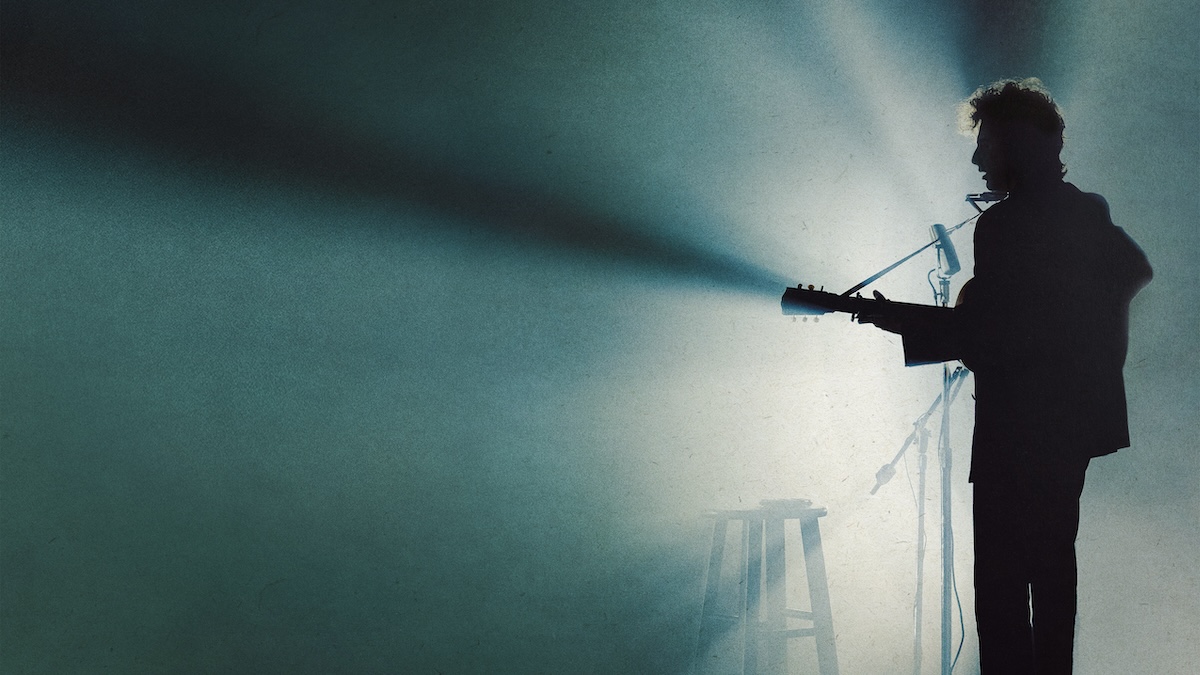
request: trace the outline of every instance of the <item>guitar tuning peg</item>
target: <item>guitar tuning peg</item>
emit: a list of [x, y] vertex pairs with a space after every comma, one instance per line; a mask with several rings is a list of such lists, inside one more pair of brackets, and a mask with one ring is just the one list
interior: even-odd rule
[[813, 284], [809, 284], [808, 286], [808, 290], [814, 290], [814, 286]]
[[802, 317], [802, 322], [806, 322], [808, 321], [808, 317], [807, 316], [803, 316], [805, 317]]
[[813, 322], [815, 323], [819, 322], [820, 317], [813, 317]]

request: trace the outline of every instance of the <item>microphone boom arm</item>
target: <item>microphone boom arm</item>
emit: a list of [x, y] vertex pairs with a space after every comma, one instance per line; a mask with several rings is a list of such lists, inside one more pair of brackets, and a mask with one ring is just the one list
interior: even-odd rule
[[[910, 259], [921, 253], [930, 247], [939, 244], [940, 239], [936, 238], [921, 247], [888, 266], [842, 293], [841, 296], [849, 296], [867, 286], [885, 275]], [[980, 212], [961, 222], [945, 230], [947, 235], [959, 229], [978, 217], [982, 214], [982, 210]]]

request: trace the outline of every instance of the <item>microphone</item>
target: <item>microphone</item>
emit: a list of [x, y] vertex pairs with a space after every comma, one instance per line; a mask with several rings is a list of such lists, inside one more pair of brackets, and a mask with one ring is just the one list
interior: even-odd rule
[[944, 276], [949, 277], [960, 271], [961, 267], [955, 249], [945, 226], [941, 224], [934, 224], [933, 227], [934, 234], [937, 240], [937, 245], [943, 256], [945, 265]]

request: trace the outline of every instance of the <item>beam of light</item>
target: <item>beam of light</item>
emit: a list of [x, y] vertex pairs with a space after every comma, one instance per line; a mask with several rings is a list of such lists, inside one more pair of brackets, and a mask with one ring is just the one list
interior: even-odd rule
[[[969, 163], [970, 143], [956, 132], [955, 104], [968, 92], [952, 64], [953, 43], [939, 26], [888, 25], [887, 15], [836, 3], [816, 3], [786, 8], [781, 18], [773, 15], [715, 47], [722, 60], [711, 65], [718, 81], [738, 82], [739, 110], [747, 111], [725, 132], [739, 142], [728, 160], [735, 168], [709, 206], [734, 222], [757, 259], [769, 260], [772, 268], [789, 270], [793, 280], [844, 290], [926, 241], [932, 222], [956, 223], [971, 214], [962, 197], [980, 186]], [[891, 276], [883, 290], [908, 294], [908, 301], [928, 301], [922, 265], [915, 263]], [[969, 240], [969, 231], [958, 236], [960, 245]], [[736, 48], [741, 41], [754, 48]]]
[[[835, 54], [862, 110], [855, 117], [866, 129], [879, 166], [869, 168], [874, 188], [889, 208], [868, 213], [857, 236], [864, 242], [859, 261], [885, 261], [902, 256], [907, 242], [929, 238], [922, 229], [937, 221], [958, 222], [968, 210], [961, 198], [973, 186], [968, 144], [955, 133], [953, 109], [965, 91], [949, 54], [949, 45], [935, 46], [946, 37], [934, 27], [917, 28], [898, 26], [893, 16], [842, 3], [817, 3], [818, 13], [831, 35]], [[929, 268], [918, 260], [898, 275], [900, 288], [912, 288], [926, 297], [924, 285], [916, 281]], [[860, 279], [874, 271], [863, 268]], [[970, 238], [960, 235], [960, 244]]]
[[[888, 181], [907, 196], [906, 203], [917, 215], [934, 218], [936, 211], [930, 206], [946, 204], [946, 193], [954, 194], [947, 182], [948, 170], [961, 168], [962, 157], [948, 153], [947, 120], [952, 118], [954, 105], [962, 96], [963, 88], [953, 64], [946, 57], [946, 48], [937, 48], [937, 31], [911, 33], [903, 39], [895, 33], [895, 18], [881, 12], [873, 12], [855, 4], [841, 3], [817, 3], [818, 12], [834, 42], [836, 56], [865, 110], [865, 122], [872, 131], [873, 139], [890, 165], [887, 169]], [[939, 137], [943, 141], [933, 146], [928, 139]]]
[[[952, 44], [935, 26], [924, 26], [915, 35], [888, 24], [889, 16], [842, 3], [818, 3], [803, 9], [822, 29], [776, 35], [768, 53], [758, 57], [784, 93], [773, 98], [803, 102], [792, 106], [800, 138], [782, 146], [807, 150], [794, 172], [829, 172], [821, 193], [802, 193], [784, 163], [767, 154], [743, 161], [744, 186], [736, 194], [758, 206], [732, 216], [747, 229], [756, 228], [759, 236], [802, 241], [803, 282], [823, 284], [839, 292], [927, 241], [932, 222], [955, 223], [972, 214], [962, 195], [979, 189], [970, 157], [970, 143], [958, 135], [954, 107], [969, 90], [959, 79]], [[906, 659], [911, 603], [913, 565], [916, 508], [901, 477], [873, 501], [865, 497], [875, 469], [888, 460], [908, 432], [907, 426], [940, 390], [940, 369], [903, 369], [897, 343], [833, 316], [819, 325], [753, 323], [756, 339], [778, 351], [755, 345], [760, 360], [777, 375], [750, 386], [732, 368], [708, 373], [734, 390], [745, 409], [758, 411], [771, 423], [739, 429], [746, 466], [719, 463], [734, 498], [813, 496], [830, 508], [829, 536], [840, 616], [847, 624], [841, 638], [848, 669], [863, 673], [879, 668], [877, 659]], [[924, 646], [928, 662], [936, 662], [938, 636], [937, 527], [930, 524]], [[896, 272], [877, 287], [915, 302], [931, 302], [925, 277], [933, 255]], [[964, 398], [954, 410], [955, 486], [965, 485], [972, 413]], [[836, 76], [814, 81], [810, 40], [826, 34]], [[842, 115], [841, 123], [825, 120], [838, 142], [821, 145], [803, 135], [826, 108]], [[885, 614], [892, 651], [862, 641], [861, 630]], [[954, 494], [957, 530], [969, 530], [967, 490]], [[960, 538], [956, 569], [960, 581], [969, 579], [969, 539]], [[756, 226], [763, 214], [795, 213], [800, 222]], [[708, 424], [710, 437], [735, 442], [721, 427], [736, 423], [713, 416]], [[774, 136], [787, 123], [758, 118], [762, 136]], [[936, 500], [936, 461], [930, 461], [930, 498]], [[970, 267], [969, 230], [958, 238]], [[966, 606], [970, 606], [970, 583], [959, 583]], [[684, 382], [701, 375], [679, 372]]]
[[[967, 210], [961, 201], [966, 179], [975, 172], [968, 161], [968, 147], [956, 133], [953, 108], [965, 93], [949, 43], [938, 49], [939, 30], [929, 25], [899, 33], [895, 17], [886, 11], [872, 11], [847, 3], [820, 3], [821, 12], [836, 45], [836, 52], [866, 109], [866, 121], [880, 145], [880, 156], [890, 164], [885, 183], [892, 187], [902, 206], [888, 214], [900, 222], [919, 223], [959, 219], [949, 207], [957, 201], [960, 214]], [[943, 602], [954, 602], [937, 591], [942, 552], [936, 526], [927, 524], [928, 550], [925, 556], [926, 591], [920, 601], [925, 605], [922, 652], [926, 663], [937, 663], [938, 644], [944, 630], [957, 634], [960, 626], [941, 624], [937, 607]], [[971, 419], [970, 406], [960, 405], [950, 409], [958, 442], [952, 433], [949, 446], [960, 469], [952, 478], [953, 491], [949, 498], [959, 534], [969, 533], [969, 490], [963, 489], [961, 466], [969, 464], [970, 434], [963, 434], [962, 418]], [[969, 564], [970, 539], [960, 538], [953, 566], [968, 607], [972, 604]], [[890, 382], [897, 404], [920, 392], [933, 393], [937, 387], [897, 379]], [[890, 279], [890, 285], [920, 286], [913, 274], [924, 272], [930, 265], [916, 265]], [[926, 480], [929, 490], [926, 500], [940, 492], [937, 483], [939, 461], [935, 458], [929, 464]], [[901, 254], [895, 237], [872, 233], [874, 240]], [[883, 409], [902, 419], [904, 404]], [[948, 516], [927, 502], [930, 513], [938, 513], [935, 523]], [[969, 635], [975, 631], [969, 622], [960, 628]], [[974, 659], [972, 648], [967, 650], [967, 668]], [[892, 499], [903, 495], [894, 485]], [[863, 518], [878, 515], [862, 509]], [[969, 237], [960, 236], [960, 242], [966, 244]]]
[[[307, 113], [303, 101], [266, 100], [233, 79], [197, 66], [168, 51], [152, 51], [86, 34], [70, 46], [35, 43], [4, 53], [5, 85], [9, 124], [34, 116], [82, 130], [86, 134], [147, 147], [191, 165], [207, 166], [217, 173], [298, 185], [313, 192], [416, 206], [441, 214], [462, 229], [486, 227], [494, 237], [637, 267], [670, 277], [684, 278], [766, 296], [777, 294], [786, 280], [760, 266], [676, 236], [653, 233], [654, 228], [595, 211], [554, 192], [453, 166], [397, 145], [394, 139], [372, 138], [345, 131], [328, 120]], [[104, 53], [104, 59], [84, 58], [87, 53]]]

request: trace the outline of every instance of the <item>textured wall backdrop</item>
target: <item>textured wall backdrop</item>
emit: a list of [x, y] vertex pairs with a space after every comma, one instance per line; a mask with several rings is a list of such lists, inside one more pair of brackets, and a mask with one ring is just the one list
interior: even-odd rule
[[[694, 646], [709, 533], [703, 509], [806, 496], [830, 509], [822, 527], [843, 673], [911, 673], [916, 524], [915, 459], [875, 497], [867, 491], [941, 387], [938, 367], [904, 369], [897, 340], [837, 316], [803, 324], [779, 315], [782, 285], [802, 281], [842, 290], [925, 242], [932, 222], [955, 223], [972, 215], [962, 195], [984, 189], [969, 161], [973, 142], [957, 133], [954, 105], [979, 85], [1004, 76], [1041, 76], [1066, 111], [1068, 179], [1109, 198], [1115, 219], [1148, 251], [1157, 278], [1135, 301], [1128, 375], [1134, 447], [1094, 463], [1082, 504], [1079, 673], [1194, 672], [1200, 640], [1200, 462], [1195, 451], [1200, 395], [1198, 52], [1196, 3], [1040, 2], [737, 2], [231, 2], [182, 4], [127, 2], [3, 2], [0, 28], [0, 670], [16, 673], [685, 673]], [[967, 464], [973, 411], [965, 395], [954, 405], [956, 565], [967, 634], [958, 672], [975, 673]], [[930, 520], [924, 672], [938, 672], [937, 527]], [[930, 302], [924, 257], [877, 284], [895, 299]], [[970, 226], [956, 236], [966, 271], [971, 265]]]

